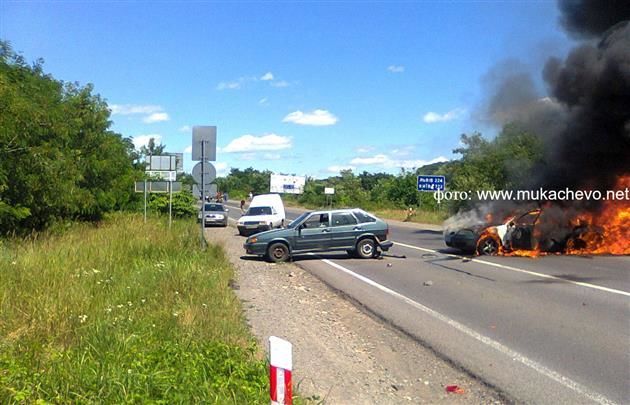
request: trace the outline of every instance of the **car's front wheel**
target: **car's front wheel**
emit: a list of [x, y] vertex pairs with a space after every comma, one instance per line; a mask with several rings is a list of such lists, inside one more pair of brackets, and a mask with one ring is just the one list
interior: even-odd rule
[[283, 243], [275, 243], [268, 247], [267, 256], [272, 262], [277, 263], [286, 262], [289, 258], [289, 250], [287, 246]]
[[479, 241], [477, 248], [477, 253], [480, 255], [489, 255], [496, 256], [499, 252], [499, 245], [495, 239], [491, 237], [486, 237]]
[[355, 251], [359, 258], [365, 259], [372, 258], [376, 255], [376, 245], [373, 239], [367, 238], [360, 240], [357, 244]]

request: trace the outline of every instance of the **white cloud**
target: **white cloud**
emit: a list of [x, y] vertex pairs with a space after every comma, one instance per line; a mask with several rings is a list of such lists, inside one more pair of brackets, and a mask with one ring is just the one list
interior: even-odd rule
[[371, 146], [360, 146], [362, 147], [358, 147], [356, 150], [357, 153], [367, 153], [373, 151], [375, 148]]
[[168, 114], [164, 112], [157, 112], [151, 114], [147, 116], [143, 119], [143, 122], [148, 123], [152, 123], [159, 122], [168, 121], [170, 118]]
[[263, 160], [277, 160], [281, 159], [281, 155], [278, 153], [266, 153], [262, 155]]
[[231, 82], [220, 82], [217, 86], [217, 90], [231, 90], [240, 89], [241, 87], [241, 83], [237, 81], [233, 81]]
[[281, 136], [276, 134], [269, 134], [261, 136], [256, 136], [247, 134], [232, 140], [226, 147], [221, 148], [221, 152], [230, 153], [237, 153], [263, 151], [274, 151], [292, 148], [292, 142], [290, 137]]
[[242, 153], [238, 159], [242, 161], [252, 161], [256, 160], [256, 153]]
[[155, 144], [161, 144], [162, 136], [159, 134], [146, 134], [144, 135], [140, 135], [133, 137], [133, 143], [136, 149], [138, 149], [142, 147], [143, 146], [147, 146], [151, 138], [154, 138]]
[[192, 145], [188, 146], [184, 149], [183, 153], [192, 153]]
[[352, 159], [350, 163], [356, 165], [383, 165], [390, 160], [388, 156], [383, 154], [379, 154], [372, 157], [359, 157]]
[[392, 148], [391, 153], [393, 156], [402, 157], [408, 156], [412, 153], [416, 146], [412, 145], [408, 145], [398, 148], [393, 149]]
[[261, 99], [260, 98], [259, 103], [261, 105], [267, 105], [268, 103], [268, 99], [269, 98], [265, 97]]
[[179, 128], [180, 133], [181, 132], [189, 132], [193, 129], [188, 125], [185, 125]]
[[426, 123], [430, 123], [445, 122], [457, 119], [464, 115], [466, 112], [466, 110], [460, 108], [456, 108], [446, 113], [442, 114], [431, 112], [426, 113], [423, 117], [423, 121]]
[[109, 106], [111, 111], [113, 115], [123, 115], [150, 114], [163, 111], [162, 107], [157, 105], [146, 105], [124, 104], [113, 104]]
[[161, 106], [157, 105], [145, 105], [127, 104], [121, 105], [117, 104], [113, 104], [109, 107], [113, 115], [144, 115], [143, 122], [148, 123], [152, 123], [164, 121], [168, 121], [170, 118]]
[[317, 109], [310, 113], [305, 113], [299, 110], [291, 113], [284, 117], [283, 122], [289, 122], [301, 125], [320, 126], [327, 126], [336, 124], [338, 122], [338, 118], [327, 110]]
[[383, 154], [378, 154], [371, 157], [356, 157], [349, 162], [353, 165], [362, 166], [381, 166], [385, 168], [416, 168], [435, 163], [448, 161], [448, 159], [442, 156], [440, 156], [431, 160], [412, 160], [408, 159], [406, 160], [394, 159], [387, 155]]
[[393, 160], [386, 163], [385, 167], [390, 168], [405, 168], [409, 169], [414, 168], [418, 168], [423, 166], [441, 162], [446, 162], [450, 160], [445, 157], [439, 155], [439, 157], [429, 160]]
[[281, 88], [287, 87], [290, 85], [287, 81], [281, 80], [279, 81], [274, 81], [270, 83], [272, 85], [270, 86]]
[[338, 173], [342, 171], [343, 170], [356, 170], [356, 167], [351, 165], [332, 165], [327, 168], [327, 171], [330, 173]]
[[215, 162], [213, 163], [212, 163], [216, 170], [217, 176], [222, 177], [226, 176], [229, 172], [229, 168], [226, 162]]
[[400, 73], [404, 72], [405, 68], [404, 66], [400, 65], [391, 65], [387, 67], [387, 70], [392, 73]]
[[274, 79], [272, 72], [267, 72], [261, 77], [260, 78], [261, 81], [270, 81]]

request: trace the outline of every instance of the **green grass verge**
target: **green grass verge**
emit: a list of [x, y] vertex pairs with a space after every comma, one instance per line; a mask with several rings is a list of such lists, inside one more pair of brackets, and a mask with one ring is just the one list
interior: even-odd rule
[[219, 246], [200, 249], [199, 228], [193, 221], [175, 221], [170, 231], [165, 222], [152, 218], [146, 225], [140, 216], [118, 214], [109, 218], [98, 226], [78, 225], [60, 235], [50, 235], [26, 241], [0, 241], [0, 403], [231, 403], [235, 404], [268, 403], [268, 385], [267, 368], [245, 324], [239, 301], [227, 285], [234, 272]]
[[[413, 215], [409, 216], [407, 210], [403, 209], [382, 208], [371, 204], [365, 207], [360, 207], [383, 219], [396, 220], [400, 221], [424, 224], [442, 225], [445, 220], [451, 215], [445, 211], [423, 210], [419, 209], [414, 211]], [[324, 207], [307, 204], [303, 205], [291, 200], [284, 202], [286, 207], [301, 208], [311, 210], [317, 210], [324, 209]], [[333, 209], [342, 208], [333, 206]]]

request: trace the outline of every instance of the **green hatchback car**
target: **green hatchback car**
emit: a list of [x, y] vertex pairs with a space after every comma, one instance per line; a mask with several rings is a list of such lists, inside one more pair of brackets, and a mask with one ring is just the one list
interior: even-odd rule
[[386, 222], [360, 209], [349, 209], [327, 210], [309, 212], [305, 212], [289, 224], [286, 228], [267, 231], [249, 237], [244, 245], [247, 254], [262, 256], [273, 262], [283, 262], [288, 260], [295, 254], [312, 252], [345, 251], [352, 257], [365, 258], [371, 258], [379, 255], [379, 250], [386, 251], [390, 249], [393, 243], [387, 239], [389, 230]]

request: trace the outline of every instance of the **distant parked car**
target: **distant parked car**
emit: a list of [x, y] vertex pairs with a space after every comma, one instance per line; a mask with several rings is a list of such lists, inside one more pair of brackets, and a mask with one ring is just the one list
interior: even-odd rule
[[[205, 203], [205, 217], [204, 226], [213, 225], [218, 225], [226, 227], [228, 223], [228, 216], [227, 214], [229, 210], [222, 204], [218, 203]], [[198, 222], [201, 222], [202, 211], [200, 208], [198, 215]]]
[[378, 256], [379, 250], [386, 251], [394, 244], [387, 240], [389, 230], [387, 224], [382, 220], [360, 209], [341, 209], [306, 212], [293, 221], [284, 229], [269, 230], [249, 237], [244, 245], [247, 254], [262, 256], [274, 262], [283, 262], [289, 260], [294, 254], [310, 252], [345, 251], [352, 257], [365, 258], [370, 258]]
[[263, 231], [283, 227], [286, 218], [284, 206], [281, 198], [279, 194], [265, 194], [255, 196], [250, 203], [249, 208], [237, 222], [237, 228], [241, 236], [248, 236]]

